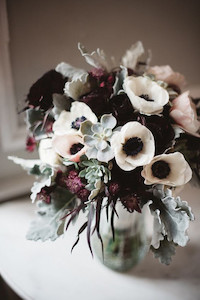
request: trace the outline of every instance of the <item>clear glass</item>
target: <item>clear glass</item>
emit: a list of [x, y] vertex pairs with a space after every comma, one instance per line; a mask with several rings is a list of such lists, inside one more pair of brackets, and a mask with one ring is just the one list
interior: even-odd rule
[[116, 206], [117, 214], [118, 212], [119, 218], [116, 215], [114, 220], [115, 234], [115, 238], [113, 241], [113, 237], [110, 222], [108, 222], [104, 211], [102, 209], [100, 228], [102, 238], [104, 247], [104, 257], [103, 259], [101, 244], [96, 234], [93, 239], [93, 248], [96, 255], [104, 265], [114, 270], [121, 272], [127, 271], [139, 263], [145, 256], [149, 249], [149, 242], [146, 231], [145, 212], [139, 213], [135, 211], [132, 213], [127, 212], [119, 201]]

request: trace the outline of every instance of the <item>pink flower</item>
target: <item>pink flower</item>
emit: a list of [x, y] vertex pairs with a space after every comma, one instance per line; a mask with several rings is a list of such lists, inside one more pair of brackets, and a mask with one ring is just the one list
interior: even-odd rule
[[169, 84], [170, 85], [174, 85], [180, 87], [178, 88], [182, 88], [185, 84], [185, 79], [183, 75], [177, 72], [174, 72], [169, 65], [165, 65], [167, 66], [155, 66], [151, 67], [148, 69], [148, 73], [155, 75], [155, 79], [163, 81]]
[[61, 156], [68, 159], [69, 161], [78, 162], [80, 161], [80, 157], [84, 154], [85, 154], [86, 148], [83, 143], [82, 137], [81, 137], [77, 134], [63, 134], [65, 135], [54, 136], [52, 143], [52, 146], [55, 151], [56, 152]]
[[196, 109], [189, 96], [189, 91], [186, 91], [175, 99], [174, 99], [172, 103], [172, 107], [170, 113], [170, 115], [179, 126], [187, 132], [193, 135], [198, 136], [200, 137], [200, 135], [197, 133], [200, 128], [200, 123], [197, 119]]

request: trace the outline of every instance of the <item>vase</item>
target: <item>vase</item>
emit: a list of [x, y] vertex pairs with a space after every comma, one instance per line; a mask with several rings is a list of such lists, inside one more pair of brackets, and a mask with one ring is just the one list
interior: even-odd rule
[[113, 270], [121, 272], [124, 272], [129, 270], [135, 266], [144, 258], [148, 251], [150, 243], [147, 235], [145, 215], [145, 210], [140, 213], [136, 211], [132, 213], [128, 212], [122, 205], [120, 201], [116, 205], [116, 209], [118, 216], [118, 218], [115, 214], [114, 223], [114, 239], [110, 222], [107, 219], [105, 210], [103, 209], [101, 214], [100, 229], [101, 236], [103, 244], [103, 252], [102, 250], [102, 246], [100, 241], [96, 234], [94, 235], [93, 242], [93, 248], [96, 256], [104, 265]]

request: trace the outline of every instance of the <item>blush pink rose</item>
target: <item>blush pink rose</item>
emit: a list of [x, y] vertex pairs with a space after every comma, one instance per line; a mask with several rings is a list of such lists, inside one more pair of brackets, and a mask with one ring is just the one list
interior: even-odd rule
[[183, 75], [177, 72], [174, 72], [170, 66], [168, 65], [164, 66], [156, 66], [150, 67], [147, 72], [154, 75], [156, 80], [160, 80], [172, 85], [179, 86], [177, 87], [182, 88], [185, 84], [185, 79]]
[[189, 96], [189, 91], [187, 91], [182, 94], [173, 100], [172, 105], [172, 107], [170, 111], [170, 115], [179, 126], [187, 132], [192, 134], [193, 135], [200, 137], [200, 136], [197, 132], [199, 131], [200, 127], [200, 123], [197, 119], [196, 109]]
[[69, 161], [78, 162], [80, 161], [80, 157], [85, 154], [86, 148], [86, 146], [84, 145], [82, 137], [78, 136], [80, 135], [70, 134], [63, 134], [65, 135], [54, 136], [53, 140], [52, 141], [52, 146], [55, 152], [59, 154], [61, 156], [68, 159]]

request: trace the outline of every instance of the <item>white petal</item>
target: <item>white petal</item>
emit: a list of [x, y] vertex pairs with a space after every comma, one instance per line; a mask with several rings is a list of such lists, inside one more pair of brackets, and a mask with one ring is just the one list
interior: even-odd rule
[[119, 167], [123, 170], [127, 171], [131, 171], [135, 169], [137, 167], [132, 165], [131, 164], [124, 160], [123, 162], [119, 160], [118, 161], [118, 157], [115, 157], [117, 163]]
[[[145, 166], [141, 174], [145, 179], [145, 184], [149, 184], [160, 183], [167, 185], [174, 186], [180, 186], [186, 183], [191, 179], [192, 175], [192, 171], [184, 157], [181, 153], [177, 152], [174, 153], [166, 154], [155, 156], [151, 163]], [[168, 176], [166, 178], [160, 179], [156, 177], [152, 174], [152, 166], [155, 162], [161, 160], [162, 160], [168, 163], [170, 168], [170, 172]]]
[[[167, 91], [155, 82], [154, 82], [150, 79], [146, 77], [140, 77], [142, 76], [136, 77], [130, 76], [126, 78], [125, 78], [123, 86], [124, 90], [127, 94], [134, 108], [145, 114], [154, 114], [158, 113], [162, 111], [164, 105], [168, 103], [169, 99], [169, 95]], [[139, 96], [147, 94], [148, 95], [150, 99], [155, 100], [153, 101], [147, 101], [141, 97]]]
[[56, 135], [62, 135], [68, 133], [69, 130], [71, 130], [71, 121], [72, 123], [71, 117], [71, 113], [67, 111], [62, 111], [58, 118], [53, 124], [53, 130]]
[[[149, 163], [153, 159], [155, 150], [154, 138], [153, 135], [149, 129], [142, 125], [138, 122], [129, 122], [122, 127], [120, 132], [116, 132], [111, 139], [111, 147], [113, 148], [117, 164], [123, 169], [126, 170], [131, 170], [138, 166], [142, 166]], [[131, 155], [127, 156], [123, 149], [123, 145], [124, 145], [126, 141], [133, 137], [137, 137], [142, 139], [143, 145], [141, 152], [136, 155], [132, 156]]]
[[48, 164], [52, 166], [60, 164], [60, 160], [59, 156], [56, 152], [52, 147], [52, 139], [44, 139], [40, 141], [38, 152], [39, 152], [39, 155], [41, 162]]
[[73, 117], [77, 118], [83, 116], [88, 120], [89, 120], [93, 123], [95, 123], [97, 122], [97, 118], [95, 114], [92, 111], [88, 105], [82, 102], [75, 101], [74, 103], [73, 101], [71, 108], [71, 112], [73, 115]]

